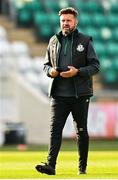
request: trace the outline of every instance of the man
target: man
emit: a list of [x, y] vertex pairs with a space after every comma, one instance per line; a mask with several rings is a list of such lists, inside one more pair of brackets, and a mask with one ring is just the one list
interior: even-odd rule
[[93, 47], [92, 42], [92, 38], [83, 34], [79, 32], [76, 28], [78, 22], [77, 17], [78, 12], [73, 8], [69, 7], [69, 8], [62, 9], [59, 13], [60, 19], [61, 32], [53, 36], [50, 40], [47, 50], [44, 66], [44, 70], [48, 76], [52, 78], [52, 83], [50, 88], [49, 95], [51, 98], [51, 122], [50, 139], [50, 143], [48, 157], [47, 162], [43, 165], [37, 165], [35, 169], [39, 172], [51, 175], [55, 175], [56, 162], [58, 154], [60, 149], [62, 137], [62, 131], [66, 122], [66, 120], [70, 112], [71, 112], [74, 120], [76, 124], [77, 134], [77, 140], [79, 156], [79, 164], [78, 166], [79, 174], [86, 174], [87, 161], [89, 144], [89, 138], [87, 130], [87, 119], [89, 102], [90, 98], [93, 94], [92, 80], [92, 76], [96, 74], [99, 70], [99, 62]]

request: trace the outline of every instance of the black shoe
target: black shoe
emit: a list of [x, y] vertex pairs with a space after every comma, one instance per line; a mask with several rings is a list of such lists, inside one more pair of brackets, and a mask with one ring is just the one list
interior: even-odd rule
[[85, 169], [80, 169], [79, 172], [79, 174], [87, 174]]
[[43, 164], [45, 165], [38, 165], [35, 167], [38, 172], [43, 173], [50, 175], [55, 175], [55, 169], [46, 163]]

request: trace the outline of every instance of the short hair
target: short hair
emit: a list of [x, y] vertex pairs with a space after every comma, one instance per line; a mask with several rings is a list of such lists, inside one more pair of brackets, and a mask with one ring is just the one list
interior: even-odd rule
[[75, 16], [76, 18], [78, 14], [78, 11], [72, 7], [66, 7], [68, 8], [64, 8], [59, 11], [59, 16], [61, 16], [63, 14], [71, 14]]

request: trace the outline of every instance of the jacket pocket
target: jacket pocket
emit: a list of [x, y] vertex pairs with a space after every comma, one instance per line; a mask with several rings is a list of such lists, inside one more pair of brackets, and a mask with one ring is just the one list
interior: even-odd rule
[[88, 94], [91, 93], [93, 91], [92, 82], [92, 78], [91, 77], [87, 78], [85, 78], [77, 77], [77, 81], [76, 79], [77, 83], [78, 94], [79, 93], [83, 93], [81, 94], [88, 93]]

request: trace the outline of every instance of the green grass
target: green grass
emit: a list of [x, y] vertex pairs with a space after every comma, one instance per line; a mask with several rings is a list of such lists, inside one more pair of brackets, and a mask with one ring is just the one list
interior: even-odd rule
[[[2, 152], [1, 155], [0, 160], [1, 158], [0, 167], [1, 171], [0, 172], [0, 178], [6, 178], [10, 179], [17, 178], [67, 178], [65, 179], [74, 178], [78, 178], [77, 171], [77, 154], [74, 150], [74, 152], [66, 152], [61, 151], [59, 155], [58, 160], [57, 171], [57, 175], [55, 176], [49, 176], [36, 172], [34, 168], [36, 164], [37, 164], [42, 161], [46, 160], [47, 153], [45, 152]], [[102, 152], [96, 151], [91, 151], [89, 154], [88, 167], [87, 171], [88, 171], [87, 175], [80, 175], [81, 178], [118, 178], [118, 152], [110, 151], [100, 151]]]
[[87, 171], [87, 175], [77, 175], [78, 170], [77, 168], [78, 160], [78, 156], [75, 144], [74, 142], [67, 141], [62, 144], [62, 148], [59, 154], [57, 164], [56, 175], [54, 176], [50, 176], [43, 174], [38, 173], [34, 168], [36, 164], [38, 164], [43, 161], [46, 161], [47, 157], [47, 146], [31, 146], [25, 151], [18, 151], [15, 146], [9, 146], [9, 150], [7, 145], [6, 146], [0, 149], [0, 180], [1, 178], [8, 179], [21, 179], [25, 178], [29, 179], [33, 178], [34, 180], [35, 178], [42, 179], [73, 179], [71, 178], [78, 179], [86, 178], [89, 179], [96, 179], [94, 178], [100, 179], [104, 178], [105, 179], [114, 179], [118, 178], [118, 153], [117, 149], [118, 145], [117, 141], [91, 141], [90, 144], [90, 149], [89, 154]]

